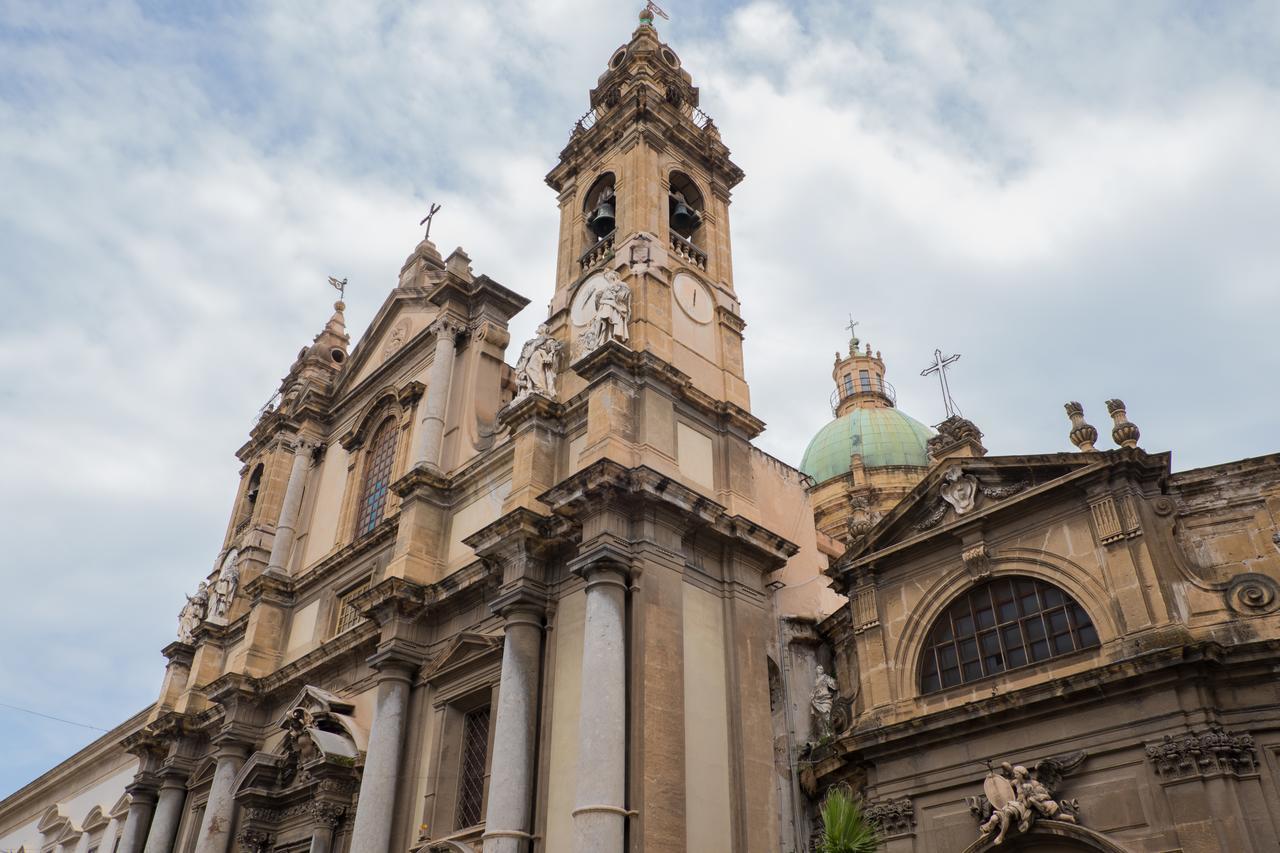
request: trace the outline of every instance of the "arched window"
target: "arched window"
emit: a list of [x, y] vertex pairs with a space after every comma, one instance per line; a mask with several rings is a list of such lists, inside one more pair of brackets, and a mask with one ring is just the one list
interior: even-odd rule
[[921, 693], [929, 693], [1099, 645], [1099, 636], [1084, 608], [1058, 588], [1036, 579], [1016, 576], [996, 578], [959, 596], [935, 622], [927, 637], [920, 673]]
[[699, 230], [702, 224], [704, 205], [703, 197], [696, 183], [687, 175], [679, 171], [672, 171], [669, 176], [669, 223], [671, 230], [693, 244], [698, 243]]
[[365, 463], [365, 469], [360, 492], [359, 514], [356, 532], [357, 538], [371, 532], [384, 518], [396, 447], [397, 434], [395, 418], [388, 417], [376, 430], [370, 443]]
[[595, 243], [613, 234], [616, 226], [617, 200], [615, 192], [615, 176], [610, 172], [605, 172], [593, 183], [583, 200], [584, 221], [587, 228], [589, 243]]

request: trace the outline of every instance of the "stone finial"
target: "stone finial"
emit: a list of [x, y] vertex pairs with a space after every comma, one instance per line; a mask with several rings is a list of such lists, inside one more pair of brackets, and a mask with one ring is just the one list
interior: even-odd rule
[[470, 257], [460, 245], [451, 253], [445, 261], [445, 265], [447, 270], [465, 281], [473, 281], [473, 276]]
[[1139, 428], [1128, 419], [1124, 402], [1119, 399], [1111, 399], [1106, 401], [1106, 405], [1114, 423], [1112, 434], [1113, 440], [1122, 447], [1129, 448], [1137, 448], [1140, 432]]
[[1098, 432], [1096, 428], [1085, 421], [1082, 405], [1076, 401], [1072, 401], [1063, 405], [1071, 421], [1072, 428], [1069, 434], [1069, 440], [1082, 452], [1092, 452], [1096, 451], [1095, 444], [1098, 437]]

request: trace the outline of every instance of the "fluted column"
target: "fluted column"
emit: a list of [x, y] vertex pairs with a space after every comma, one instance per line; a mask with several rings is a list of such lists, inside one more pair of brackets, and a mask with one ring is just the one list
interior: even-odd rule
[[143, 853], [172, 853], [186, 798], [186, 777], [184, 773], [172, 770], [163, 773], [157, 803]]
[[200, 828], [195, 853], [228, 853], [231, 845], [235, 810], [234, 781], [243, 765], [248, 752], [246, 745], [235, 741], [224, 741], [218, 745], [216, 767]]
[[498, 704], [495, 725], [484, 842], [485, 853], [524, 853], [529, 849], [534, 779], [534, 758], [537, 700], [540, 670], [543, 609], [529, 603], [517, 603], [502, 611], [505, 621], [505, 634]]
[[144, 844], [148, 834], [157, 800], [157, 790], [153, 780], [136, 780], [125, 789], [131, 798], [130, 805], [124, 827], [121, 841], [117, 853], [142, 853]]
[[429, 370], [422, 417], [415, 433], [413, 458], [414, 466], [424, 464], [432, 468], [439, 468], [447, 405], [455, 356], [455, 336], [460, 330], [453, 321], [440, 317], [430, 327], [436, 338], [436, 344], [432, 363]]
[[577, 804], [574, 810], [574, 853], [622, 853], [627, 815], [625, 802], [626, 788], [625, 702], [626, 698], [625, 659], [626, 638], [625, 629], [626, 572], [620, 565], [600, 561], [580, 570], [587, 582], [578, 758]]
[[294, 541], [312, 444], [299, 438], [295, 443], [293, 461], [279, 518], [266, 569], [267, 574], [285, 575], [284, 567]]
[[392, 824], [411, 681], [418, 662], [400, 657], [385, 657], [371, 662], [378, 670], [378, 680], [376, 706], [371, 728], [352, 834], [350, 849], [362, 853], [388, 853], [392, 834]]

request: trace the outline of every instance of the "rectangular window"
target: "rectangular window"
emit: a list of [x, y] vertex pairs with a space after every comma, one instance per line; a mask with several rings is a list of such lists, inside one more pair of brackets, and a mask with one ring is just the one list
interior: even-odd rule
[[844, 390], [846, 396], [852, 395], [854, 392], [854, 387], [851, 375], [846, 374], [843, 376]]
[[859, 373], [860, 386], [862, 391], [869, 391], [872, 389], [869, 371], [865, 370], [861, 370]]
[[462, 744], [459, 771], [459, 782], [455, 828], [462, 829], [480, 824], [482, 817], [483, 793], [487, 759], [490, 712], [488, 705], [466, 713], [463, 723]]
[[338, 603], [338, 620], [335, 634], [341, 634], [358, 624], [361, 618], [360, 613], [352, 603], [355, 598], [367, 591], [370, 587], [370, 579], [365, 580], [341, 594]]

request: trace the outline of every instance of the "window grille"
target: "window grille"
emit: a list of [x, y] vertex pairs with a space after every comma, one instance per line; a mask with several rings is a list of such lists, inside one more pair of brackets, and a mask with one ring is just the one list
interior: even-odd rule
[[394, 418], [388, 418], [378, 427], [370, 444], [360, 494], [359, 514], [356, 533], [357, 538], [369, 534], [384, 518], [396, 446], [397, 433]]
[[1099, 645], [1098, 633], [1084, 609], [1060, 589], [1042, 581], [1024, 577], [996, 578], [961, 595], [935, 623], [929, 634], [921, 668], [920, 684], [922, 693], [929, 693]]
[[335, 634], [340, 634], [353, 627], [361, 620], [360, 612], [352, 603], [355, 598], [370, 589], [370, 580], [367, 579], [339, 595], [339, 613], [337, 626]]
[[851, 396], [854, 392], [854, 387], [851, 375], [845, 374], [843, 377], [844, 390], [846, 396]]
[[462, 829], [480, 824], [482, 817], [483, 791], [487, 757], [490, 708], [486, 706], [466, 713], [463, 723], [463, 740], [460, 761], [456, 829]]
[[864, 392], [870, 391], [872, 388], [869, 370], [860, 370], [859, 372], [860, 390]]

